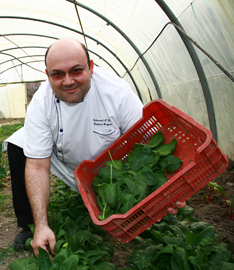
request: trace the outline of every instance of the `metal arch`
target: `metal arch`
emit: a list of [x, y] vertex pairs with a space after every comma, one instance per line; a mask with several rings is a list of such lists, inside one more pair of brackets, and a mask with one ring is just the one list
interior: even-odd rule
[[[108, 63], [105, 59], [98, 54], [90, 50], [89, 51], [97, 56], [112, 68], [113, 70], [117, 75], [118, 76], [120, 76], [113, 66]], [[1, 72], [0, 73], [1, 74], [15, 67], [22, 65], [22, 62], [21, 64], [15, 65], [9, 68], [8, 68]], [[25, 64], [36, 62], [44, 62], [44, 58], [43, 60], [38, 60], [25, 62]], [[31, 58], [32, 57], [44, 57], [44, 55], [30, 55]], [[5, 61], [1, 63], [0, 64], [0, 65], [5, 63], [10, 62], [13, 60], [11, 59]], [[28, 58], [29, 56], [20, 56], [22, 57], [17, 57], [17, 59]]]
[[[105, 59], [98, 54], [90, 50], [89, 51], [97, 56], [102, 60], [113, 69], [113, 70], [117, 75], [117, 76], [121, 77], [120, 76], [113, 66], [108, 63]], [[41, 62], [44, 61], [44, 55], [30, 55], [31, 58], [32, 57], [43, 57], [43, 60], [37, 60], [37, 62]], [[8, 59], [10, 60], [7, 60], [3, 62], [0, 63], [0, 65], [4, 64], [8, 62], [11, 62], [12, 60], [13, 59]], [[20, 56], [22, 57], [17, 57], [17, 59], [28, 58], [29, 56]], [[0, 72], [0, 74], [1, 74], [6, 71], [12, 68], [14, 67], [12, 67], [8, 69], [3, 70], [5, 71]], [[30, 62], [25, 62], [28, 63]], [[21, 65], [23, 64], [18, 64]], [[36, 62], [35, 60], [34, 62]]]
[[[85, 5], [76, 1], [76, 5], [77, 5], [87, 10], [96, 15], [108, 23], [108, 25], [110, 25], [118, 32], [123, 36], [126, 41], [130, 44], [137, 54], [141, 59], [145, 66], [152, 80], [159, 98], [162, 98], [161, 92], [159, 86], [153, 73], [148, 63], [140, 51], [130, 38], [116, 25], [111, 21], [101, 14]], [[74, 4], [74, 1], [72, 0], [65, 0], [69, 2], [70, 2]], [[128, 69], [127, 72], [129, 73]], [[86, 34], [85, 36], [87, 36]]]
[[[30, 66], [26, 63], [20, 61], [19, 58], [15, 57], [15, 56], [4, 52], [0, 52], [0, 53], [11, 57], [20, 62], [21, 62], [22, 66], [23, 64], [27, 66], [28, 66], [33, 69], [40, 72], [44, 73], [44, 72], [38, 69], [34, 68]], [[13, 60], [12, 58], [11, 60]]]
[[[83, 34], [79, 31], [66, 26], [53, 22], [40, 19], [26, 17], [16, 16], [0, 16], [0, 19], [4, 18], [7, 19], [17, 19], [30, 20], [39, 22], [46, 23], [58, 26], [74, 32], [79, 34]], [[106, 46], [102, 43], [94, 38], [88, 35], [85, 36], [92, 40], [93, 40], [102, 46], [113, 55], [121, 64], [127, 72], [133, 83], [136, 89], [138, 95], [141, 101], [142, 101], [142, 97], [138, 87], [134, 79], [131, 74], [128, 70], [124, 63], [119, 59], [119, 57]]]
[[[38, 34], [26, 33], [7, 33], [9, 34], [4, 34], [4, 36], [12, 36], [19, 35], [32, 36], [36, 36], [50, 38], [58, 40], [58, 38], [50, 36]], [[104, 61], [105, 63], [111, 67], [116, 74], [120, 77], [120, 75], [114, 67], [109, 63], [101, 56], [95, 52], [88, 49], [88, 51], [94, 54]], [[30, 55], [30, 57], [44, 57], [44, 55]], [[21, 56], [23, 57], [18, 57], [19, 59], [29, 57], [27, 56]], [[0, 65], [9, 61], [10, 61], [12, 60], [9, 60], [5, 61], [1, 63], [0, 64]]]
[[[188, 51], [189, 54], [194, 65], [200, 81], [202, 87], [203, 93], [205, 100], [208, 113], [209, 122], [210, 126], [210, 129], [213, 135], [213, 137], [217, 142], [217, 127], [215, 117], [214, 107], [212, 98], [207, 80], [202, 66], [195, 50], [192, 44], [188, 38], [182, 33], [176, 29]], [[162, 0], [155, 0], [157, 3], [168, 17], [168, 18], [182, 29], [184, 29], [183, 28], [179, 21], [174, 14], [167, 4]]]
[[[119, 76], [118, 72], [115, 70], [113, 66], [108, 63], [105, 59], [98, 54], [90, 50], [88, 50], [92, 53], [96, 55], [110, 66], [118, 76]], [[5, 54], [11, 56], [15, 59], [20, 59], [24, 57], [17, 57], [17, 58], [14, 56], [10, 54], [2, 53], [5, 51], [17, 49], [17, 50], [20, 49], [21, 48], [16, 47], [15, 48], [11, 48], [5, 49], [1, 51], [0, 52], [0, 53]], [[24, 49], [27, 48], [43, 48], [47, 49], [47, 47], [39, 46], [22, 46], [24, 47], [20, 47]], [[126, 68], [124, 64], [119, 58], [120, 63], [125, 67], [126, 70], [127, 68], [127, 66]], [[135, 86], [137, 90], [138, 89], [136, 84], [135, 83], [134, 78], [133, 80], [134, 86]], [[20, 65], [24, 64], [26, 65], [30, 62], [25, 62], [27, 63], [21, 63]], [[35, 62], [42, 62], [38, 60], [39, 61], [32, 61]], [[7, 61], [9, 61], [13, 60], [11, 59], [9, 60]], [[26, 57], [30, 57], [28, 56], [23, 56]], [[0, 75], [2, 73], [1, 71]], [[140, 96], [139, 96], [140, 98], [142, 97]]]
[[[9, 48], [1, 50], [0, 49], [0, 53], [7, 51], [14, 50], [20, 50], [21, 48], [26, 49], [31, 48], [35, 48], [46, 49], [49, 47], [41, 46], [22, 46], [19, 48], [17, 47]], [[31, 56], [26, 56], [29, 57]]]
[[[14, 59], [11, 59], [4, 61], [0, 63], [0, 65], [4, 64], [8, 62], [10, 62]], [[30, 55], [30, 57], [44, 57], [44, 55]], [[29, 58], [29, 56], [22, 56], [20, 57], [16, 57], [18, 58], [14, 60], [25, 58]], [[38, 60], [39, 62], [42, 60]]]

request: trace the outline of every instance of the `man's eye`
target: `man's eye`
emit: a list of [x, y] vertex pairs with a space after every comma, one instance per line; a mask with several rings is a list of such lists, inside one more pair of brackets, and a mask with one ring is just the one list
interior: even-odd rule
[[58, 77], [62, 75], [64, 73], [61, 71], [58, 71], [54, 72], [50, 75], [53, 76]]
[[77, 75], [82, 73], [83, 71], [83, 69], [79, 68], [75, 68], [70, 71], [70, 73], [74, 75]]

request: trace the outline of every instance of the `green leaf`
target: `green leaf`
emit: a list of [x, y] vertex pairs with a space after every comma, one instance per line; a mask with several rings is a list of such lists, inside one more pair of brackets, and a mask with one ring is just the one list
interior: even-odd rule
[[166, 169], [166, 170], [169, 174], [173, 172], [179, 168], [180, 168], [182, 164], [182, 160], [177, 157], [173, 155], [168, 155], [164, 157], [161, 157], [157, 164], [158, 165], [162, 167], [162, 169]]
[[62, 237], [68, 233], [64, 230], [63, 229], [59, 230], [59, 231], [56, 236], [56, 239], [57, 241]]
[[52, 270], [56, 270], [61, 269], [63, 262], [66, 260], [67, 256], [67, 250], [65, 249], [61, 249], [63, 250], [59, 251], [53, 259], [52, 264]]
[[112, 158], [112, 160], [107, 162], [106, 165], [107, 166], [111, 166], [112, 164], [113, 168], [115, 168], [117, 170], [122, 170], [123, 168], [122, 159], [118, 160], [113, 160]]
[[153, 135], [154, 136], [150, 138], [148, 142], [148, 146], [151, 148], [155, 148], [159, 146], [164, 142], [165, 138], [162, 132], [160, 130], [158, 131]]
[[157, 182], [157, 184], [151, 188], [150, 192], [152, 192], [156, 190], [160, 187], [167, 182], [167, 180], [165, 176], [160, 173], [155, 172], [154, 175], [155, 178]]
[[119, 184], [117, 183], [111, 183], [107, 185], [106, 185], [104, 189], [104, 193], [106, 201], [110, 206], [111, 208], [115, 208], [118, 202], [118, 190]]
[[109, 243], [108, 242], [105, 242], [101, 243], [99, 246], [98, 244], [98, 248], [102, 251], [104, 251], [108, 252], [108, 254], [112, 257], [114, 254], [114, 250], [113, 246]]
[[80, 269], [78, 267], [79, 257], [76, 255], [72, 255], [66, 259], [62, 264], [62, 266], [61, 270], [76, 270]]
[[61, 239], [57, 241], [55, 245], [54, 250], [56, 255], [59, 253], [62, 246], [62, 245], [66, 243], [67, 242], [63, 239]]
[[157, 185], [157, 181], [158, 182], [153, 171], [152, 170], [152, 169], [146, 166], [147, 167], [145, 167], [139, 171], [142, 176], [144, 176], [143, 180], [145, 181], [148, 186], [152, 186]]
[[145, 250], [136, 250], [138, 251], [134, 251], [128, 255], [127, 256], [125, 260], [128, 262], [133, 264], [136, 265], [137, 269], [149, 269], [151, 268], [147, 268], [150, 266], [154, 259], [152, 255], [149, 251]]
[[178, 209], [178, 214], [177, 212], [176, 218], [179, 220], [184, 220], [188, 218], [193, 214], [194, 214], [194, 209], [188, 206], [185, 207], [181, 209]]
[[39, 269], [42, 270], [49, 270], [49, 269], [51, 266], [51, 261], [49, 255], [46, 250], [40, 247], [39, 248], [39, 254], [38, 258], [39, 262]]
[[142, 175], [138, 174], [131, 178], [126, 178], [125, 177], [124, 182], [127, 186], [133, 195], [134, 194], [139, 194], [147, 193], [148, 191], [148, 187], [144, 180], [143, 179]]
[[1, 166], [0, 167], [0, 178], [6, 178], [7, 176], [7, 175], [4, 168]]
[[134, 156], [132, 158], [131, 165], [130, 163], [130, 168], [135, 171], [137, 171], [146, 166], [150, 164], [152, 164], [152, 166], [155, 162], [155, 158], [153, 153], [152, 152], [150, 147], [144, 146], [143, 149], [139, 150], [140, 151], [135, 152]]
[[191, 268], [187, 259], [186, 253], [183, 249], [179, 247], [175, 247], [174, 255], [172, 255], [171, 260], [171, 269], [174, 270], [191, 270]]
[[27, 259], [20, 259], [12, 261], [10, 265], [9, 266], [11, 270], [34, 270], [39, 269], [38, 266], [38, 262], [37, 258], [29, 258]]
[[154, 261], [157, 261], [158, 257], [162, 254], [172, 254], [173, 256], [174, 252], [173, 245], [168, 245], [162, 248], [162, 249], [158, 251], [154, 257]]
[[79, 229], [79, 228], [73, 220], [68, 216], [67, 215], [66, 221], [65, 219], [66, 223], [63, 227], [63, 228], [67, 233], [69, 235], [72, 237]]
[[108, 261], [110, 260], [110, 256], [108, 252], [104, 251], [92, 250], [87, 250], [86, 255], [88, 259], [90, 265], [92, 265], [99, 260], [102, 260], [100, 259], [104, 258]]
[[120, 192], [119, 191], [120, 195], [120, 199], [122, 204], [121, 211], [122, 215], [123, 214], [130, 210], [137, 202], [137, 201], [134, 195], [132, 194], [127, 194]]
[[185, 235], [184, 234], [178, 226], [174, 225], [170, 225], [170, 228], [174, 235], [175, 235], [183, 239], [184, 241], [185, 239]]
[[116, 268], [112, 263], [108, 262], [104, 262], [106, 261], [102, 262], [95, 263], [95, 265], [90, 265], [90, 270], [116, 270]]
[[188, 231], [187, 230], [185, 242], [188, 244], [190, 244], [194, 245], [194, 244], [196, 240], [196, 238], [194, 234]]
[[201, 244], [199, 243], [201, 243], [203, 239], [208, 238], [211, 240], [214, 240], [215, 238], [215, 228], [212, 226], [210, 226], [206, 228], [202, 231], [196, 236], [196, 241], [195, 239], [194, 245], [197, 246]]
[[31, 244], [31, 242], [33, 238], [28, 238], [25, 243], [26, 250], [27, 249], [32, 249]]
[[224, 262], [219, 270], [233, 270], [234, 268], [234, 263]]

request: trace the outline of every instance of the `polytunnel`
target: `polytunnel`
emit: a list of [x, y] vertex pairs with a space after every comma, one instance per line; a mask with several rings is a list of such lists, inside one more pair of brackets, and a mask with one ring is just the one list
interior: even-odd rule
[[1, 54], [0, 63], [0, 86], [30, 82], [40, 82], [46, 80], [44, 57], [47, 48], [56, 40], [62, 38], [75, 38], [86, 46], [95, 64], [104, 68], [111, 70], [128, 82], [144, 104], [155, 99], [162, 99], [194, 118], [198, 122], [211, 130], [214, 138], [222, 150], [230, 159], [234, 160], [234, 105], [234, 18], [234, 2], [230, 0], [132, 0], [125, 1], [99, 0], [80, 1], [66, 0], [14, 0], [10, 1], [0, 0], [0, 50]]

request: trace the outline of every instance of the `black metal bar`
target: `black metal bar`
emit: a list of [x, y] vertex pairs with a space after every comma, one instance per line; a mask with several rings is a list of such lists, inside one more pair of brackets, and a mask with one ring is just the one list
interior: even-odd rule
[[[40, 19], [32, 18], [28, 17], [14, 16], [0, 16], [0, 20], [1, 18], [14, 19], [19, 19], [36, 21], [44, 23], [46, 23], [58, 26], [66, 29], [77, 33], [81, 35], [83, 35], [84, 34], [79, 31], [63, 25], [48, 21]], [[94, 38], [88, 35], [85, 36], [93, 40], [102, 46], [107, 50], [113, 55], [115, 56], [115, 57], [121, 64], [127, 72], [135, 87], [138, 95], [141, 100], [142, 101], [143, 101], [142, 98], [140, 91], [131, 73], [130, 73], [125, 65], [117, 55], [113, 52], [106, 46], [102, 43]]]
[[[191, 42], [182, 32], [177, 29], [176, 30], [180, 36], [184, 43], [186, 47], [197, 72], [202, 88], [206, 104], [207, 109], [210, 128], [211, 131], [213, 135], [213, 137], [217, 142], [217, 128], [215, 116], [214, 107], [212, 98], [207, 80], [202, 66], [194, 48]], [[155, 0], [171, 21], [177, 25], [182, 29], [184, 29], [183, 28], [179, 21], [169, 7], [164, 1], [165, 0]]]

